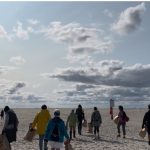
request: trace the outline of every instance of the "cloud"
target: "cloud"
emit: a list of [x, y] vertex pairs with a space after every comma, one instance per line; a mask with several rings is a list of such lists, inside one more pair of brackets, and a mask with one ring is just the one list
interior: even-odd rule
[[57, 70], [57, 72], [52, 74], [52, 73], [43, 74], [43, 76], [50, 78], [56, 78], [61, 80], [70, 82], [81, 83], [97, 85], [116, 86], [129, 87], [133, 87], [137, 88], [138, 87], [140, 88], [145, 87], [149, 87], [150, 85], [150, 77], [149, 79], [150, 73], [150, 64], [144, 65], [140, 64], [132, 65], [134, 66], [122, 67], [123, 63], [119, 61], [117, 61], [111, 60], [113, 61], [105, 60], [107, 61], [102, 61], [96, 64], [98, 65], [93, 67], [89, 66], [77, 68], [71, 68], [61, 69]]
[[142, 3], [134, 7], [130, 7], [128, 8], [120, 14], [120, 15], [117, 22], [115, 22], [112, 26], [112, 30], [117, 31], [115, 32], [121, 35], [126, 35], [133, 32], [133, 31], [137, 30], [140, 25], [142, 21], [142, 16], [141, 16], [145, 11], [146, 10], [145, 5], [146, 4]]
[[112, 11], [111, 13], [108, 9], [105, 9], [103, 12], [105, 15], [111, 18], [113, 17]]
[[28, 19], [28, 23], [34, 26], [40, 23], [41, 22], [35, 19]]
[[[86, 105], [87, 106], [99, 105], [103, 107], [103, 103], [105, 106], [109, 105], [109, 101], [111, 97], [112, 98], [115, 100], [116, 105], [118, 105], [123, 102], [126, 105], [130, 106], [132, 103], [135, 108], [138, 104], [138, 106], [141, 106], [142, 102], [145, 106], [146, 105], [149, 103], [150, 97], [150, 88], [139, 88], [129, 87], [111, 86], [106, 86], [98, 85], [92, 86], [94, 85], [88, 86], [86, 85], [88, 84], [79, 84], [81, 85], [76, 85], [76, 87], [71, 89], [72, 88], [67, 89], [63, 89], [60, 91], [58, 91], [58, 94], [62, 94], [61, 95], [59, 99], [62, 101], [65, 101], [66, 105], [68, 103], [72, 104], [72, 103], [77, 105], [78, 101], [79, 102]], [[77, 86], [81, 86], [81, 88], [76, 88]]]
[[1, 24], [0, 27], [0, 38], [2, 38], [7, 37], [7, 33], [3, 26]]
[[13, 85], [14, 86], [9, 89], [8, 90], [8, 94], [14, 94], [20, 89], [26, 86], [26, 83], [22, 82], [17, 82]]
[[25, 29], [23, 29], [23, 24], [22, 23], [18, 21], [17, 24], [17, 26], [13, 27], [13, 32], [14, 32], [16, 37], [23, 40], [28, 40], [29, 38], [29, 33], [33, 32], [32, 31], [32, 27], [28, 27]]
[[2, 25], [0, 25], [0, 38], [2, 38], [6, 39], [10, 41], [12, 40], [12, 35], [8, 33]]
[[21, 65], [25, 63], [26, 61], [23, 57], [19, 56], [14, 56], [16, 57], [11, 57], [9, 61], [17, 65]]
[[10, 66], [0, 66], [0, 75], [6, 74], [10, 71], [15, 70], [17, 68]]
[[45, 36], [58, 42], [60, 42], [70, 45], [68, 46], [69, 54], [72, 55], [83, 55], [91, 53], [99, 52], [100, 53], [107, 53], [111, 52], [114, 47], [114, 44], [112, 39], [104, 35], [104, 31], [103, 30], [91, 27], [86, 27], [82, 26], [78, 23], [71, 23], [63, 25], [61, 22], [51, 22], [48, 28], [45, 27], [42, 32], [45, 33]]

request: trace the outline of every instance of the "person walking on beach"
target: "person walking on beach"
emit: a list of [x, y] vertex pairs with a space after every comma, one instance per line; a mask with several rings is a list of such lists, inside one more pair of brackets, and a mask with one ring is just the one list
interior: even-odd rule
[[[102, 122], [101, 115], [98, 109], [96, 108], [98, 107], [94, 107], [94, 111], [91, 116], [91, 123], [94, 128], [94, 135], [95, 135], [94, 139], [95, 139], [99, 138], [97, 139], [101, 138], [99, 136], [99, 128]], [[97, 136], [96, 138], [96, 134], [97, 132]]]
[[148, 106], [148, 110], [145, 114], [143, 118], [142, 129], [145, 127], [146, 127], [148, 134], [148, 143], [150, 146], [150, 103]]
[[68, 123], [69, 125], [70, 133], [69, 131], [70, 135], [70, 141], [72, 138], [72, 132], [73, 134], [74, 139], [76, 137], [75, 133], [76, 135], [76, 128], [77, 120], [77, 116], [75, 112], [74, 113], [74, 108], [69, 115], [67, 119], [67, 124], [66, 122], [68, 128]]
[[8, 107], [10, 106], [5, 106], [4, 110], [5, 114], [5, 120], [2, 132], [2, 134], [5, 134], [8, 140], [10, 149], [11, 149], [11, 147], [10, 143], [14, 141], [16, 141], [16, 135], [18, 128], [18, 126], [19, 122], [16, 114], [13, 110]]
[[43, 150], [48, 150], [47, 146], [46, 146], [48, 142], [49, 141], [50, 141], [51, 149], [52, 150], [61, 150], [59, 149], [63, 148], [64, 138], [65, 137], [69, 143], [70, 139], [69, 141], [69, 136], [66, 129], [64, 121], [60, 118], [60, 110], [56, 109], [54, 112], [54, 118], [49, 121], [47, 127], [45, 134], [44, 140], [45, 142], [45, 149]]
[[1, 112], [0, 117], [1, 115], [1, 120], [5, 119], [4, 118], [4, 110], [2, 108]]
[[44, 139], [45, 132], [48, 122], [51, 118], [50, 112], [47, 110], [47, 106], [46, 105], [42, 105], [41, 107], [41, 111], [37, 113], [32, 124], [31, 131], [34, 130], [35, 127], [37, 127], [37, 132], [39, 136], [39, 150], [43, 150], [44, 145], [43, 147]]
[[84, 112], [81, 105], [79, 103], [77, 110], [76, 108], [76, 113], [78, 121], [78, 134], [81, 135], [82, 131], [82, 121], [85, 120]]
[[118, 131], [118, 133], [117, 137], [120, 137], [120, 126], [122, 126], [123, 136], [124, 139], [126, 135], [126, 128], [125, 130], [126, 123], [126, 119], [125, 121], [126, 117], [126, 114], [123, 108], [124, 107], [120, 105], [118, 108], [119, 108], [118, 119], [117, 127]]

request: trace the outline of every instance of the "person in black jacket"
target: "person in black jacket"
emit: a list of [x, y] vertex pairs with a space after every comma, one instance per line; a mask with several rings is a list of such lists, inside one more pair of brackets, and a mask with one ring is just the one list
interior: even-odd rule
[[17, 130], [19, 122], [16, 114], [13, 110], [8, 107], [10, 106], [5, 106], [4, 110], [5, 114], [5, 121], [4, 126], [2, 132], [2, 134], [5, 134], [8, 140], [10, 149], [11, 149], [11, 147], [10, 143], [14, 141], [16, 141], [16, 135], [18, 128]]
[[79, 103], [77, 110], [76, 108], [76, 113], [78, 121], [78, 134], [81, 135], [82, 129], [82, 121], [85, 120], [84, 113], [84, 112], [81, 105]]
[[126, 128], [125, 130], [126, 123], [126, 119], [125, 121], [126, 115], [126, 114], [123, 108], [124, 107], [120, 105], [118, 108], [119, 108], [118, 119], [117, 130], [118, 128], [118, 133], [117, 137], [120, 137], [120, 126], [122, 126], [123, 136], [124, 139], [126, 135]]
[[150, 103], [148, 106], [148, 110], [145, 114], [143, 119], [142, 128], [146, 127], [147, 128], [148, 136], [148, 141], [149, 139], [148, 143], [150, 146]]

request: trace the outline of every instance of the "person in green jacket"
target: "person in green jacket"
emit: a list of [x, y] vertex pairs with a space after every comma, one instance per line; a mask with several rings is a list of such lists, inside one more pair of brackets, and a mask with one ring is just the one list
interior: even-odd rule
[[50, 112], [47, 110], [47, 106], [46, 105], [42, 105], [41, 107], [41, 111], [37, 113], [32, 124], [31, 131], [36, 127], [37, 127], [37, 132], [39, 135], [39, 150], [43, 150], [44, 138], [45, 132], [48, 122], [51, 118]]
[[72, 133], [73, 131], [73, 136], [75, 139], [76, 135], [75, 137], [76, 131], [77, 117], [76, 113], [74, 112], [74, 108], [69, 115], [67, 121], [66, 125], [67, 123], [67, 128], [69, 123], [70, 135], [70, 141], [72, 138]]

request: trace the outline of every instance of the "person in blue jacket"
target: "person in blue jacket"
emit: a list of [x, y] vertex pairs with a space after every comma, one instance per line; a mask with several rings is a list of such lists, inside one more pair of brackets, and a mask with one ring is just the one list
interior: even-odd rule
[[45, 135], [44, 139], [45, 143], [44, 146], [45, 144], [44, 150], [47, 150], [47, 142], [49, 141], [51, 146], [51, 150], [61, 150], [59, 149], [63, 148], [64, 138], [65, 137], [69, 143], [69, 136], [66, 129], [64, 121], [60, 118], [60, 110], [56, 109], [54, 112], [54, 118], [49, 121], [47, 127], [46, 132], [45, 130]]

